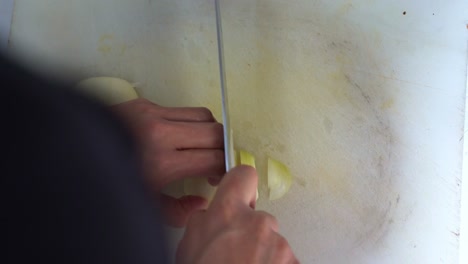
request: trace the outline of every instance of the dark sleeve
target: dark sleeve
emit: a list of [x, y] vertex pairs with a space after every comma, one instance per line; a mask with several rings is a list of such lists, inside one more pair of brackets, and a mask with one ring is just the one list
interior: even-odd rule
[[0, 100], [2, 164], [1, 173], [2, 182], [1, 233], [3, 245], [7, 245], [4, 263], [162, 263], [166, 263], [164, 237], [160, 218], [155, 207], [155, 199], [146, 190], [137, 165], [138, 161], [130, 138], [118, 121], [99, 104], [52, 83], [38, 78], [0, 58], [1, 92]]

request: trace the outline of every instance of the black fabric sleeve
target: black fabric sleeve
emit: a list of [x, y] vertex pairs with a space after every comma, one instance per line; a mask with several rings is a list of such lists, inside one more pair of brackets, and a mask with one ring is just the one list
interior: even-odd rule
[[145, 189], [132, 142], [127, 132], [105, 107], [68, 89], [39, 78], [0, 58], [1, 90], [0, 100], [2, 164], [1, 169], [1, 236], [6, 249], [0, 258], [7, 258], [2, 263], [163, 263], [167, 263], [163, 231], [160, 217], [156, 209], [155, 198]]

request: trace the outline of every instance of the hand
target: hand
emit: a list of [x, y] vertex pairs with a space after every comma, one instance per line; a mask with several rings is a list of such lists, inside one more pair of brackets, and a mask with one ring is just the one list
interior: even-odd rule
[[188, 224], [183, 238], [179, 245], [176, 258], [178, 264], [186, 264], [190, 263], [201, 264], [222, 263], [226, 264], [235, 263], [276, 263], [280, 264], [287, 263], [299, 263], [295, 257], [287, 241], [278, 232], [278, 225], [274, 217], [264, 212], [259, 212], [254, 210], [256, 198], [257, 176], [256, 172], [252, 167], [241, 166], [235, 168], [225, 175], [209, 208], [205, 211], [200, 211], [193, 214]]
[[[217, 123], [210, 111], [205, 108], [169, 108], [159, 106], [145, 99], [138, 99], [113, 106], [113, 110], [124, 119], [137, 138], [142, 156], [144, 173], [152, 188], [159, 193], [162, 188], [171, 182], [189, 177], [206, 177], [210, 179], [210, 183], [216, 184], [225, 171], [223, 144], [223, 128], [221, 124]], [[207, 207], [207, 201], [200, 197], [188, 196], [177, 199], [161, 194], [162, 207], [166, 212], [168, 224], [177, 227], [184, 227], [192, 211]]]

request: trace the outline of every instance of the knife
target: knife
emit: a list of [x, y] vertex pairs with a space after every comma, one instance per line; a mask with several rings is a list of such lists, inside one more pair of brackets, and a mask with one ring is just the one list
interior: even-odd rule
[[216, 21], [217, 33], [218, 55], [219, 64], [220, 82], [222, 102], [223, 131], [224, 142], [224, 146], [225, 162], [226, 172], [235, 166], [234, 156], [233, 142], [232, 131], [230, 125], [229, 112], [228, 101], [228, 97], [226, 83], [226, 79], [224, 59], [224, 52], [222, 30], [222, 26], [219, 0], [214, 0], [215, 2]]

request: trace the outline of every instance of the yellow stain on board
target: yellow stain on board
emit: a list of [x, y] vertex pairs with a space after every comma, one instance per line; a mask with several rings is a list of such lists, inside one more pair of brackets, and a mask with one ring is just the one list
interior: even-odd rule
[[341, 15], [345, 15], [351, 11], [352, 8], [353, 10], [353, 3], [349, 2], [342, 4], [338, 9], [338, 14]]
[[122, 45], [120, 49], [120, 54], [118, 55], [122, 55], [120, 56], [124, 55], [127, 49], [127, 45]]
[[107, 40], [112, 40], [114, 39], [114, 35], [112, 34], [101, 34], [100, 39], [99, 37], [99, 42], [103, 42]]
[[125, 54], [127, 49], [127, 45], [123, 44], [119, 44], [114, 41], [115, 38], [113, 34], [101, 34], [98, 43], [97, 51], [101, 54], [105, 56], [110, 54], [110, 53], [114, 52], [116, 55], [121, 56]]
[[111, 52], [112, 48], [111, 46], [105, 45], [100, 45], [97, 50], [101, 53], [101, 54], [106, 55]]
[[393, 98], [392, 98], [390, 99], [389, 99], [385, 101], [382, 103], [380, 108], [383, 110], [386, 110], [392, 108], [394, 106], [395, 102]]

